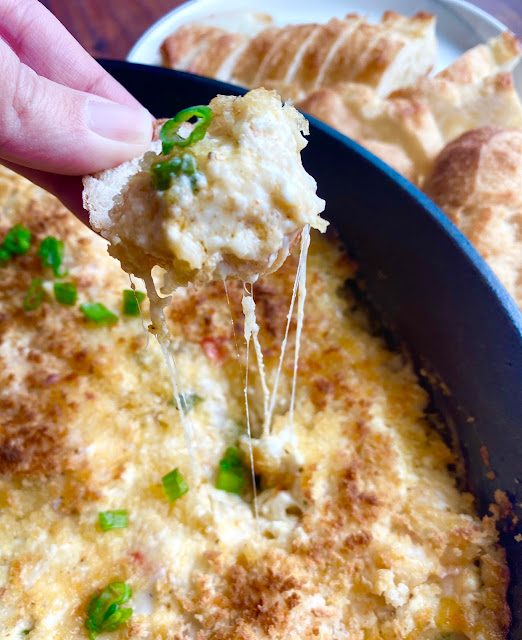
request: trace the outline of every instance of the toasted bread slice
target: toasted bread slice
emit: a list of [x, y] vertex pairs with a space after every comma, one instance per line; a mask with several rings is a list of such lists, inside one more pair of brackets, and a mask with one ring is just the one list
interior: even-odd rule
[[465, 132], [486, 126], [513, 128], [522, 128], [522, 104], [515, 88], [512, 76], [509, 72], [502, 72], [492, 76], [487, 76], [472, 84], [462, 84], [448, 80], [442, 77], [426, 78], [419, 85], [417, 90], [409, 95], [426, 103], [433, 114], [445, 143], [452, 141]]
[[223, 29], [195, 23], [183, 26], [165, 41], [162, 48], [165, 63], [173, 68], [188, 69], [197, 73], [230, 81], [251, 88], [259, 86], [293, 86], [292, 93], [300, 98], [321, 87], [330, 87], [344, 81], [357, 81], [373, 87], [379, 96], [384, 96], [401, 87], [409, 86], [428, 73], [434, 64], [436, 51], [435, 17], [422, 13], [409, 18], [387, 11], [379, 23], [370, 24], [367, 19], [355, 14], [349, 14], [343, 19], [334, 18], [324, 25], [314, 24], [290, 25], [282, 28], [271, 25], [250, 38], [238, 33], [227, 32]]
[[428, 172], [437, 153], [442, 149], [444, 142], [429, 107], [422, 102], [414, 99], [398, 98], [381, 99], [371, 88], [355, 83], [345, 83], [333, 89], [322, 89], [314, 93], [305, 100], [298, 103], [298, 107], [324, 121], [368, 148], [413, 182], [417, 182]]
[[460, 84], [472, 84], [480, 81], [486, 77], [502, 72], [512, 71], [522, 55], [522, 44], [519, 39], [507, 30], [499, 36], [491, 39], [485, 44], [479, 45], [468, 50], [454, 62], [435, 77]]
[[487, 127], [468, 132], [447, 146], [437, 158], [432, 172], [425, 182], [424, 190], [463, 232], [487, 261], [518, 304], [522, 309], [522, 131], [518, 130]]

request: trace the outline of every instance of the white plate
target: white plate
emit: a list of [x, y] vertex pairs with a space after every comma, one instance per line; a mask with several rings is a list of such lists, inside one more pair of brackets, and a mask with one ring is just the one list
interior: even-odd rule
[[[444, 68], [469, 48], [486, 41], [508, 29], [502, 23], [484, 11], [463, 0], [284, 0], [191, 0], [169, 12], [148, 29], [134, 45], [126, 59], [131, 62], [155, 65], [161, 65], [159, 48], [164, 39], [184, 23], [211, 18], [210, 22], [234, 29], [239, 11], [253, 11], [271, 14], [278, 25], [311, 22], [325, 22], [333, 16], [342, 17], [347, 13], [354, 12], [369, 16], [372, 21], [378, 21], [384, 10], [392, 9], [402, 14], [411, 15], [421, 10], [437, 15], [437, 34], [439, 46], [437, 70]], [[518, 91], [522, 96], [522, 64], [513, 73]]]

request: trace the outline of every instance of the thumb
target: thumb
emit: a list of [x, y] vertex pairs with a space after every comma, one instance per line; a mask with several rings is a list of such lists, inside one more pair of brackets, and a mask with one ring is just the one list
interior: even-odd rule
[[0, 65], [2, 69], [2, 90], [0, 94], [0, 158], [28, 167], [67, 175], [82, 175], [115, 166], [144, 152], [152, 139], [152, 117], [146, 108], [119, 104], [91, 94], [71, 89], [39, 76], [22, 62], [0, 38]]

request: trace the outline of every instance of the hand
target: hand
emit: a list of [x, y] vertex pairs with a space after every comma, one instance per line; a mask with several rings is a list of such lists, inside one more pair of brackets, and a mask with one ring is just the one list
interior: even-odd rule
[[144, 152], [152, 138], [152, 116], [82, 48], [53, 15], [36, 0], [0, 0], [0, 162], [53, 193], [84, 222], [88, 219], [81, 203], [81, 180], [79, 176], [115, 166]]

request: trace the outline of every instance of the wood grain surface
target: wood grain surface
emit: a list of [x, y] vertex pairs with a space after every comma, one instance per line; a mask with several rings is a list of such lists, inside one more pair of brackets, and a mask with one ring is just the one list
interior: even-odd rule
[[[43, 4], [49, 8], [83, 46], [94, 56], [118, 59], [124, 59], [139, 36], [160, 17], [181, 3], [176, 0], [42, 0]], [[475, 0], [475, 4], [489, 12], [503, 22], [516, 34], [522, 38], [522, 0]], [[393, 0], [389, 0], [388, 7], [393, 9]]]

